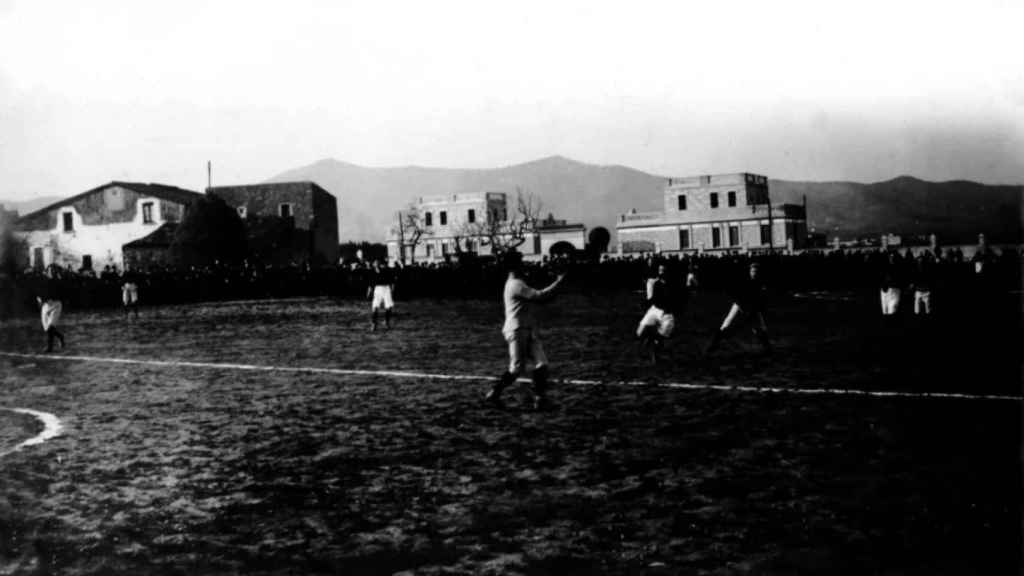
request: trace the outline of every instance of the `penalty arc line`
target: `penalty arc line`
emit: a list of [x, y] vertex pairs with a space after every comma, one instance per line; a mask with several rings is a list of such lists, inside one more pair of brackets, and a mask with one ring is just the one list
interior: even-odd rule
[[24, 441], [12, 448], [8, 450], [0, 452], [0, 458], [18, 451], [26, 447], [40, 444], [59, 435], [63, 432], [63, 425], [58, 417], [50, 413], [24, 408], [14, 408], [0, 407], [0, 410], [5, 410], [13, 412], [32, 416], [43, 423], [43, 430], [35, 436]]
[[[40, 360], [93, 362], [130, 365], [272, 372], [327, 374], [350, 376], [373, 376], [377, 377], [481, 382], [494, 380], [494, 377], [463, 374], [449, 374], [396, 370], [381, 370], [296, 366], [278, 366], [251, 364], [124, 358], [93, 356], [32, 354], [0, 351], [0, 356]], [[796, 388], [682, 383], [678, 382], [606, 381], [582, 379], [551, 379], [555, 383], [578, 386], [608, 386], [649, 387], [688, 390], [707, 390], [756, 393], [789, 393], [794, 394], [906, 398], [920, 399], [925, 398], [942, 399], [1024, 401], [1024, 397], [1007, 395], [988, 395], [934, 392], [911, 392], [834, 388]], [[520, 378], [519, 382], [530, 382], [525, 378]]]

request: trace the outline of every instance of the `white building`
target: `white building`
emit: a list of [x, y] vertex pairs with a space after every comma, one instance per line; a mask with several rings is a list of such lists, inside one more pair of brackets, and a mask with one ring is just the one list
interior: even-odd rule
[[165, 224], [181, 222], [188, 204], [203, 196], [196, 192], [166, 185], [114, 181], [55, 203], [20, 218], [17, 222], [17, 234], [25, 241], [30, 265], [41, 268], [53, 264], [64, 267], [99, 270], [108, 265], [124, 267], [123, 248], [125, 244], [147, 236]]
[[747, 173], [733, 173], [668, 179], [662, 195], [663, 209], [656, 212], [622, 214], [616, 226], [621, 251], [692, 252], [718, 252], [783, 249], [791, 250], [804, 248], [807, 232], [805, 207], [800, 205], [770, 203], [768, 177]]
[[[389, 231], [387, 243], [389, 259], [422, 262], [437, 262], [453, 257], [461, 251], [485, 256], [493, 254], [492, 248], [480, 231], [489, 225], [505, 223], [510, 219], [507, 195], [503, 192], [480, 193], [421, 197], [414, 204], [425, 232], [414, 247], [410, 245], [409, 232], [400, 230], [398, 223], [402, 221], [402, 213], [397, 214], [395, 226]], [[529, 259], [540, 259], [558, 244], [558, 250], [570, 246], [578, 250], [585, 248], [585, 227], [581, 224], [568, 224], [563, 220], [555, 220], [549, 215], [547, 220], [537, 221], [531, 230], [524, 233], [524, 242], [515, 249]], [[404, 234], [404, 249], [399, 248]]]

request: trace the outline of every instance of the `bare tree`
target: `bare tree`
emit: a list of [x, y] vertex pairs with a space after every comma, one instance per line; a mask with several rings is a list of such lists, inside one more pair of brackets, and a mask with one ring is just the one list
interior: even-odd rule
[[517, 186], [516, 208], [506, 225], [507, 230], [506, 241], [503, 251], [508, 251], [516, 248], [525, 242], [527, 234], [534, 232], [540, 217], [543, 205], [539, 197], [530, 192], [525, 193]]
[[491, 246], [492, 252], [496, 255], [513, 250], [524, 243], [528, 234], [535, 231], [542, 208], [542, 201], [533, 194], [517, 187], [516, 204], [515, 210], [510, 214], [506, 214], [504, 218], [497, 214], [491, 214], [485, 220], [462, 225], [458, 232], [458, 238], [476, 239], [481, 246]]
[[399, 259], [404, 263], [404, 249], [409, 246], [410, 259], [411, 263], [415, 263], [415, 250], [425, 236], [433, 235], [432, 229], [427, 226], [418, 205], [411, 202], [406, 209], [398, 213], [397, 226], [393, 231], [398, 238], [399, 246]]

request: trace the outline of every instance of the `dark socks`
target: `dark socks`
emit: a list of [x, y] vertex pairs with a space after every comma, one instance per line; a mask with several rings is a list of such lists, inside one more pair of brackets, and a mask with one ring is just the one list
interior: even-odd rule
[[546, 366], [542, 366], [535, 369], [532, 376], [532, 388], [534, 393], [539, 397], [543, 397], [547, 390], [548, 386], [548, 369]]
[[54, 327], [49, 327], [46, 332], [47, 336], [47, 352], [53, 352], [53, 345], [55, 340], [59, 341], [60, 347], [63, 349], [65, 345], [64, 338], [62, 334]]
[[725, 331], [720, 329], [715, 332], [715, 333], [711, 342], [705, 350], [705, 354], [711, 353], [717, 349], [725, 335]]
[[503, 390], [515, 382], [518, 376], [509, 372], [505, 372], [486, 395], [487, 400], [497, 403], [500, 402], [500, 397]]

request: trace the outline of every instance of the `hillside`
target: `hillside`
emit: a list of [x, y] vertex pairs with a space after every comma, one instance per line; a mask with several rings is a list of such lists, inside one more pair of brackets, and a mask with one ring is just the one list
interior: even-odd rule
[[[338, 197], [341, 240], [383, 241], [395, 212], [418, 196], [504, 190], [512, 195], [518, 187], [536, 194], [544, 201], [544, 213], [552, 212], [558, 217], [585, 223], [590, 228], [603, 225], [613, 232], [616, 216], [633, 208], [642, 211], [659, 209], [665, 178], [622, 166], [597, 166], [555, 156], [522, 164], [482, 170], [406, 167], [369, 168], [329, 159], [277, 175], [268, 181], [313, 180]], [[770, 181], [773, 201], [799, 203], [807, 197], [809, 227], [846, 237], [891, 232], [903, 234], [937, 234], [945, 241], [972, 241], [978, 232], [985, 231], [993, 241], [1021, 241], [1022, 186], [993, 186], [964, 181], [933, 183], [905, 176], [878, 183]]]
[[842, 237], [877, 235], [888, 232], [911, 235], [936, 233], [943, 242], [974, 242], [979, 232], [984, 232], [994, 241], [1021, 241], [1024, 186], [992, 186], [967, 181], [929, 182], [908, 176], [902, 176], [891, 180], [868, 184], [849, 182], [802, 182], [770, 180], [770, 191], [774, 201], [800, 203], [807, 196], [809, 226], [832, 237], [837, 234]]
[[53, 196], [42, 197], [24, 200], [11, 201], [0, 199], [0, 206], [7, 210], [16, 210], [22, 215], [29, 213], [61, 200], [61, 197]]
[[604, 226], [614, 231], [615, 216], [634, 207], [640, 210], [653, 210], [660, 206], [660, 193], [665, 179], [622, 166], [594, 166], [559, 157], [551, 157], [527, 163], [489, 170], [468, 170], [414, 167], [368, 168], [333, 160], [325, 160], [275, 176], [268, 181], [312, 180], [335, 195], [339, 201], [339, 219], [342, 240], [383, 240], [395, 212], [418, 196], [494, 191], [504, 191], [513, 195], [517, 187], [536, 194], [543, 200], [543, 213], [552, 212], [559, 217], [584, 223], [589, 227]]

